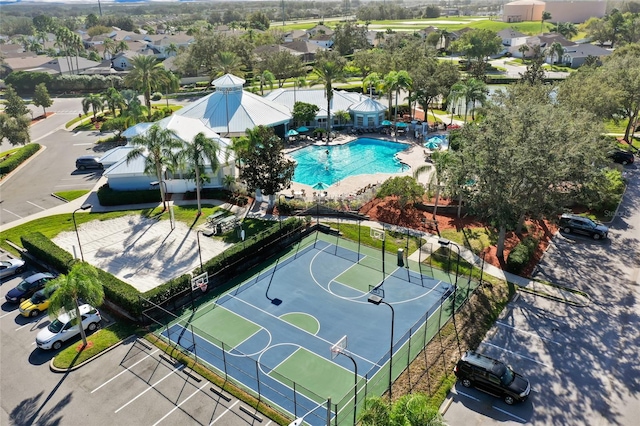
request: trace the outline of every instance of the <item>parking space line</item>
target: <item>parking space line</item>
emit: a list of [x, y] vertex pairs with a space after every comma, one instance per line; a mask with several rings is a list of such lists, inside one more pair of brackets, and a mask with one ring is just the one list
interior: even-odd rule
[[558, 345], [562, 345], [562, 343], [557, 342], [553, 340], [539, 335], [535, 333], [520, 329], [504, 323], [497, 321], [496, 320], [496, 324], [512, 329], [516, 331], [530, 335], [549, 342], [554, 343]]
[[155, 423], [152, 425], [154, 426], [158, 425], [161, 422], [176, 410], [183, 404], [189, 400], [192, 397], [199, 392], [206, 386], [210, 383], [207, 380], [207, 382], [200, 387], [200, 388], [195, 391], [188, 397], [179, 404], [177, 405], [164, 416], [159, 420]]
[[23, 217], [19, 215], [18, 214], [14, 213], [13, 212], [6, 209], [4, 209], [2, 210], [13, 215], [21, 219]]
[[239, 400], [237, 400], [229, 407], [219, 416], [210, 423], [209, 426], [211, 426], [215, 423], [221, 418], [228, 412], [237, 404], [238, 404]]
[[479, 402], [480, 400], [481, 399], [472, 396], [463, 392], [461, 392], [458, 390], [456, 390], [455, 394], [461, 395], [468, 398]]
[[15, 314], [15, 312], [13, 311], [9, 312], [7, 312], [7, 313], [1, 316], [0, 315], [0, 319], [1, 319], [11, 314]]
[[137, 365], [138, 364], [154, 354], [160, 350], [156, 348], [156, 350], [151, 353], [150, 353], [140, 360], [129, 367], [125, 367], [125, 370], [119, 373], [115, 376], [105, 382], [93, 390], [91, 393], [95, 392], [118, 377]]
[[505, 410], [499, 408], [495, 406], [492, 406], [492, 408], [503, 413], [523, 423], [527, 423], [527, 421], [526, 420], [511, 413]]
[[178, 367], [175, 368], [170, 372], [162, 378], [151, 385], [145, 390], [115, 411], [114, 413], [117, 413], [124, 408], [152, 389], [157, 385], [176, 372], [184, 368], [184, 364], [183, 364]]
[[31, 321], [15, 329], [15, 331], [18, 331], [23, 328], [30, 325], [36, 324], [41, 321], [44, 317], [40, 318], [36, 321]]
[[529, 357], [520, 354], [506, 349], [493, 344], [488, 342], [483, 342], [480, 344], [483, 344], [488, 345], [503, 351], [517, 356], [531, 361], [544, 366], [551, 368], [550, 366], [546, 364]]
[[46, 210], [46, 209], [32, 202], [28, 201], [25, 201], [28, 203], [36, 207], [41, 209], [42, 210]]

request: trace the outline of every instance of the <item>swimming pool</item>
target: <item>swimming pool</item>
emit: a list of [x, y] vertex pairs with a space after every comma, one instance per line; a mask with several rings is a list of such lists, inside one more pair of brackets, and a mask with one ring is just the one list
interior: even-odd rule
[[313, 186], [319, 183], [331, 185], [350, 176], [365, 174], [384, 173], [400, 173], [409, 167], [401, 162], [394, 155], [408, 148], [408, 145], [394, 142], [368, 138], [360, 138], [354, 141], [341, 145], [322, 146], [314, 145], [306, 147], [291, 153], [291, 155], [297, 164], [293, 179], [296, 182]]

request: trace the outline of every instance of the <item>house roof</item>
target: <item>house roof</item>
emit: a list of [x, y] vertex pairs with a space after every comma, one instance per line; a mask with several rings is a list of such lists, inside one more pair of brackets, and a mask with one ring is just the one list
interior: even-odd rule
[[4, 60], [7, 66], [13, 71], [28, 70], [35, 68], [40, 67], [44, 64], [55, 59], [51, 57], [44, 55], [31, 55], [30, 53], [22, 52], [25, 53], [21, 56], [7, 57]]
[[570, 46], [575, 45], [575, 42], [568, 40], [559, 33], [547, 33], [542, 35], [537, 36], [540, 41], [541, 46], [549, 46], [555, 42], [559, 43], [563, 46]]
[[259, 55], [274, 53], [284, 51], [288, 52], [295, 55], [300, 55], [301, 52], [296, 51], [282, 45], [272, 44], [270, 45], [259, 46], [254, 49], [254, 54]]
[[[295, 102], [303, 102], [316, 105], [319, 109], [317, 117], [327, 117], [327, 101], [323, 90], [314, 89], [298, 90], [294, 91], [292, 90], [276, 89], [264, 97], [285, 106], [292, 111]], [[352, 106], [360, 105], [358, 112], [365, 112], [365, 108], [372, 107], [372, 104], [363, 104], [367, 97], [360, 94], [343, 91], [334, 90], [330, 108], [332, 113], [341, 110], [350, 111]]]
[[289, 122], [292, 116], [288, 108], [278, 103], [254, 94], [242, 90], [243, 79], [228, 74], [213, 82], [217, 90], [213, 93], [195, 101], [173, 114], [198, 119], [215, 132], [221, 135], [239, 135], [244, 134], [247, 128], [252, 128], [259, 125], [272, 126]]
[[381, 112], [386, 111], [387, 107], [386, 107], [381, 103], [368, 97], [358, 103], [357, 103], [350, 107], [350, 111], [355, 112]]
[[302, 38], [308, 38], [308, 36], [309, 36], [307, 32], [303, 30], [294, 30], [284, 33], [284, 37], [295, 39]]
[[297, 41], [287, 42], [281, 44], [285, 47], [299, 53], [317, 53], [315, 52], [326, 50], [326, 49], [319, 45], [314, 43], [303, 40], [295, 40]]
[[312, 34], [321, 34], [323, 33], [330, 36], [334, 34], [334, 30], [326, 26], [321, 24], [317, 24], [316, 26], [307, 30], [307, 33]]
[[611, 51], [595, 45], [591, 44], [578, 44], [571, 46], [565, 47], [565, 51], [564, 55], [567, 55], [573, 58], [578, 58], [591, 56], [595, 56], [597, 57], [610, 55], [612, 53]]
[[516, 30], [511, 28], [507, 28], [502, 30], [497, 33], [498, 36], [503, 39], [507, 38], [512, 39], [510, 38], [526, 37], [527, 35]]

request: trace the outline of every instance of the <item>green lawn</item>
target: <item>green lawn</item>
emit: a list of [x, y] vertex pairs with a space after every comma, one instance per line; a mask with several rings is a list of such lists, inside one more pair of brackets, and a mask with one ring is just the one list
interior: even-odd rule
[[77, 343], [73, 343], [63, 350], [54, 358], [53, 365], [58, 368], [64, 369], [73, 367], [78, 365], [92, 357], [93, 357], [116, 344], [136, 331], [136, 327], [128, 323], [123, 322], [115, 323], [108, 327], [97, 331], [87, 337], [88, 347], [82, 350], [78, 350], [82, 343], [81, 339]]
[[56, 192], [53, 194], [67, 201], [72, 201], [85, 195], [91, 191], [88, 190], [72, 190], [68, 191], [64, 191]]

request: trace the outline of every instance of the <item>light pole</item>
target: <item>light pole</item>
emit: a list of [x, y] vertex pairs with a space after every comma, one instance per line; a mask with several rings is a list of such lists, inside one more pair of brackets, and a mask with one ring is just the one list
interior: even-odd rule
[[84, 259], [80, 240], [76, 222], [75, 217], [75, 213], [79, 210], [86, 210], [92, 208], [91, 204], [87, 203], [76, 209], [72, 212], [72, 217], [77, 238], [80, 253], [81, 257], [81, 261], [84, 262]]
[[457, 292], [460, 260], [461, 256], [460, 252], [460, 248], [457, 244], [450, 241], [449, 240], [439, 239], [438, 242], [440, 246], [447, 247], [451, 246], [455, 247], [457, 251], [456, 268], [456, 273], [454, 285], [453, 300], [452, 319], [453, 317], [454, 328], [456, 331], [456, 338], [458, 346], [459, 353], [461, 353], [460, 343], [457, 328], [455, 315], [456, 311]]
[[203, 273], [204, 271], [201, 253], [201, 247], [200, 243], [199, 236], [202, 231], [201, 230], [197, 230], [197, 241], [199, 258], [201, 271], [199, 272]]
[[384, 301], [381, 296], [374, 295], [370, 295], [367, 302], [377, 305], [383, 304], [388, 306], [391, 310], [391, 328], [390, 351], [390, 356], [389, 379], [389, 399], [391, 402], [392, 396], [392, 385], [393, 381], [392, 376], [392, 368], [393, 352], [394, 330], [395, 311], [392, 305]]

